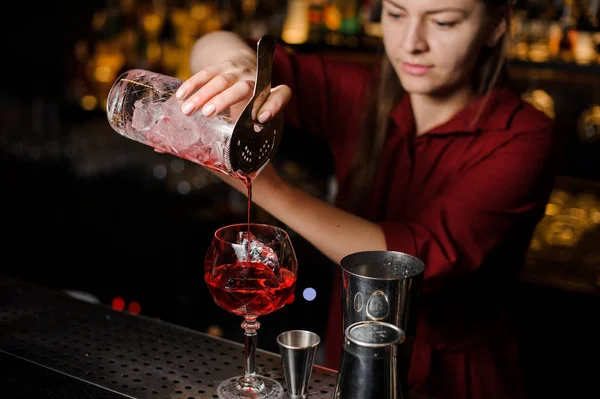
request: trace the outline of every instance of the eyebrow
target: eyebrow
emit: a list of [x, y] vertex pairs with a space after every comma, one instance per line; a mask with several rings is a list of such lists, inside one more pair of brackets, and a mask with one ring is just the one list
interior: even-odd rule
[[[443, 8], [426, 11], [425, 14], [435, 14], [445, 12], [458, 12], [466, 15], [470, 14], [465, 10], [460, 8], [452, 7], [447, 7]], [[403, 11], [407, 11], [406, 8], [398, 4], [391, 0], [383, 0], [383, 2], [388, 3], [402, 10]]]

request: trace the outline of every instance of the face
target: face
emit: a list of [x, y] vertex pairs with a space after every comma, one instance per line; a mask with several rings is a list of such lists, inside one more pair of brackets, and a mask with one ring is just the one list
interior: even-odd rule
[[383, 0], [381, 21], [385, 50], [404, 88], [408, 93], [432, 95], [441, 94], [470, 85], [470, 80], [482, 47], [494, 39], [490, 28], [491, 20], [487, 17], [486, 8], [482, 0]]

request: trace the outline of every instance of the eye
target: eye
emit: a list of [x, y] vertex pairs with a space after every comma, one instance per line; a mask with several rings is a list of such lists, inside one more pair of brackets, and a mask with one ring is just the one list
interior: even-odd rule
[[396, 13], [389, 11], [387, 11], [387, 16], [390, 18], [395, 19], [399, 19], [404, 16], [404, 15], [400, 13]]
[[458, 21], [433, 21], [435, 24], [441, 28], [450, 28], [456, 26], [458, 23]]

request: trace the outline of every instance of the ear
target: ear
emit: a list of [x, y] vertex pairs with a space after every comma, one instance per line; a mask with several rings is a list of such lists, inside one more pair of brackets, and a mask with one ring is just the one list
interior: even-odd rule
[[507, 31], [508, 26], [507, 19], [503, 18], [502, 17], [494, 29], [491, 33], [488, 39], [486, 45], [493, 48]]

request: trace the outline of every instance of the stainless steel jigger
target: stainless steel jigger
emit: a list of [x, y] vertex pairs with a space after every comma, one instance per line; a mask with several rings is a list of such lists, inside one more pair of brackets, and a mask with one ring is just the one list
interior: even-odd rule
[[293, 399], [304, 399], [308, 397], [308, 388], [314, 362], [314, 357], [318, 346], [320, 342], [320, 337], [316, 334], [309, 331], [299, 330], [292, 330], [280, 334], [276, 339], [279, 345], [283, 368], [288, 390], [289, 397]]

